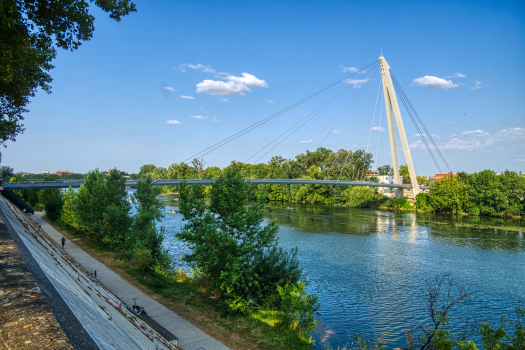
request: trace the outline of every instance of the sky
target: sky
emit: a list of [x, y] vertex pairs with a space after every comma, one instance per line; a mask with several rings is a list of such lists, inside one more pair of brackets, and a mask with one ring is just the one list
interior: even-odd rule
[[[26, 131], [2, 151], [2, 165], [9, 165], [17, 171], [35, 172], [65, 170], [76, 172], [114, 168], [132, 173], [145, 164], [167, 167], [186, 159], [247, 127], [279, 112], [336, 81], [340, 83], [204, 156], [207, 166], [226, 166], [233, 160], [266, 162], [273, 156], [291, 157], [320, 146], [332, 149], [365, 149], [374, 154], [375, 167], [392, 163], [380, 77], [375, 64], [345, 79], [357, 70], [376, 62], [382, 52], [397, 80], [453, 171], [477, 172], [485, 169], [525, 171], [525, 3], [521, 1], [151, 1], [135, 1], [138, 11], [117, 22], [94, 6], [92, 12], [96, 18], [93, 38], [74, 51], [59, 50], [52, 72], [52, 93], [38, 92], [32, 100], [24, 122]], [[432, 175], [439, 172], [409, 116], [402, 107], [401, 114], [417, 174]], [[310, 121], [285, 139], [287, 130], [301, 124], [301, 120]], [[401, 164], [405, 162], [399, 137], [396, 143]], [[447, 169], [436, 155], [442, 171]]]

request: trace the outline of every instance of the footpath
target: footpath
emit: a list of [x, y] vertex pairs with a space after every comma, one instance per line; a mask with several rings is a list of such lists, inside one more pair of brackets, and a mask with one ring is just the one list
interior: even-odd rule
[[[66, 241], [65, 249], [69, 255], [85, 268], [89, 271], [96, 270], [98, 280], [129, 306], [133, 306], [135, 297], [138, 304], [144, 307], [150, 317], [178, 338], [178, 346], [185, 350], [229, 350], [229, 348], [222, 344], [156, 301], [152, 299], [130, 284], [104, 265], [92, 257], [70, 241]], [[31, 216], [32, 220], [41, 225], [41, 227], [49, 236], [52, 239], [59, 244], [63, 236], [43, 219], [42, 220], [43, 212], [36, 212]]]

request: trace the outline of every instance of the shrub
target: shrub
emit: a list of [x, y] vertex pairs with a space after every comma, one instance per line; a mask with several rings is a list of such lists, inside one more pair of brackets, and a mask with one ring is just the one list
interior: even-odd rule
[[133, 259], [135, 263], [135, 268], [143, 272], [147, 272], [151, 270], [153, 263], [153, 259], [151, 253], [148, 249], [142, 247], [142, 248], [137, 249], [134, 254]]
[[318, 295], [312, 295], [306, 292], [305, 288], [307, 284], [305, 281], [300, 281], [296, 284], [287, 283], [284, 287], [278, 286], [277, 290], [282, 299], [281, 309], [283, 313], [281, 317], [281, 324], [287, 329], [295, 333], [306, 341], [311, 342], [311, 337], [309, 334], [318, 323], [312, 314], [319, 309], [320, 305], [318, 302]]
[[370, 207], [374, 205], [377, 201], [375, 196], [376, 192], [374, 189], [368, 187], [358, 186], [350, 186], [346, 191], [347, 200], [346, 205], [350, 207]]

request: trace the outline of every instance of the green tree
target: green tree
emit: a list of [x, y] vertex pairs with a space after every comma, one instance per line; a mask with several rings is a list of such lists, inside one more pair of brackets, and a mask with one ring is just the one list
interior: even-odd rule
[[105, 246], [111, 249], [122, 249], [129, 248], [132, 243], [129, 242], [130, 230], [133, 220], [130, 215], [131, 206], [127, 199], [125, 179], [116, 169], [112, 169], [105, 181], [105, 206], [103, 214], [102, 227], [102, 241]]
[[[210, 201], [204, 196], [204, 185], [190, 186], [181, 183], [181, 197], [180, 210], [187, 222], [176, 237], [189, 244], [192, 251], [184, 256], [183, 260], [188, 262], [202, 273], [210, 284], [210, 289], [224, 296], [230, 312], [243, 312], [248, 310], [250, 302], [261, 303], [270, 300], [275, 301], [278, 285], [285, 286], [288, 282], [297, 283], [300, 274], [294, 253], [286, 257], [277, 247], [277, 224], [272, 221], [263, 226], [264, 216], [264, 206], [261, 201], [254, 203], [248, 202], [252, 186], [245, 181], [238, 167], [230, 166], [225, 169], [220, 177], [212, 184]], [[278, 281], [267, 277], [271, 271], [280, 271]]]
[[140, 179], [148, 175], [148, 174], [152, 174], [157, 167], [155, 165], [151, 164], [147, 164], [140, 167], [139, 172], [137, 176], [138, 179]]
[[164, 238], [164, 228], [157, 229], [156, 224], [161, 221], [163, 214], [161, 210], [165, 207], [156, 196], [156, 193], [152, 185], [152, 177], [148, 175], [137, 182], [136, 189], [132, 199], [137, 210], [137, 214], [134, 218], [132, 231], [134, 232], [133, 239], [137, 241], [136, 246], [147, 249], [150, 253], [152, 258], [151, 262], [154, 266], [147, 267], [162, 274], [168, 269], [171, 263], [171, 259], [167, 251], [162, 245]]
[[449, 211], [456, 214], [463, 212], [469, 208], [469, 196], [468, 187], [462, 179], [454, 174], [450, 173], [439, 181], [432, 184], [429, 191], [430, 195], [430, 206], [439, 211]]
[[402, 176], [403, 185], [404, 184], [411, 184], [411, 180], [409, 172], [408, 167], [407, 165], [401, 165], [399, 170], [400, 176]]
[[391, 166], [389, 165], [384, 165], [377, 168], [379, 176], [380, 175], [393, 175], [393, 170]]
[[424, 175], [420, 175], [418, 176], [417, 177], [417, 181], [419, 185], [428, 185], [428, 178]]
[[[56, 48], [71, 50], [77, 49], [83, 41], [87, 41], [92, 37], [94, 29], [94, 16], [89, 13], [89, 2], [82, 0], [57, 0], [53, 1], [35, 0], [2, 0], [0, 5], [0, 145], [5, 146], [7, 140], [16, 141], [16, 136], [24, 131], [22, 123], [24, 113], [28, 112], [27, 107], [30, 97], [34, 97], [38, 87], [47, 93], [51, 92], [50, 84], [52, 79], [48, 72], [53, 68], [52, 61], [56, 56]], [[135, 11], [135, 5], [129, 0], [114, 0], [110, 1], [96, 0], [94, 4], [110, 14], [110, 18], [120, 21], [121, 17]]]
[[97, 169], [87, 173], [84, 183], [80, 187], [74, 201], [75, 211], [79, 220], [77, 228], [94, 240], [102, 240], [102, 230], [104, 214], [104, 211], [106, 207], [106, 195], [105, 176]]
[[14, 169], [8, 166], [1, 166], [0, 169], [0, 179], [7, 181], [13, 176], [14, 176]]
[[75, 195], [74, 191], [71, 186], [64, 192], [64, 204], [62, 208], [61, 218], [62, 222], [72, 227], [77, 228], [79, 223], [76, 216], [74, 200], [75, 200]]

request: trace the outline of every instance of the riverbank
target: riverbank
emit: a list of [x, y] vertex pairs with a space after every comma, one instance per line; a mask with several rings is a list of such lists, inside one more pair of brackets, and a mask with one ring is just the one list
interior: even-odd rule
[[234, 350], [253, 349], [310, 349], [311, 347], [301, 343], [295, 336], [283, 334], [277, 327], [278, 323], [276, 312], [261, 310], [253, 311], [246, 315], [230, 315], [225, 312], [223, 305], [215, 296], [206, 292], [201, 279], [191, 279], [184, 273], [180, 271], [167, 279], [138, 271], [133, 268], [132, 262], [122, 259], [119, 253], [105, 251], [101, 249], [93, 242], [59, 226], [56, 222], [51, 222], [44, 216], [44, 220], [55, 228], [61, 234], [85, 252], [143, 293], [153, 299], [228, 347]]

